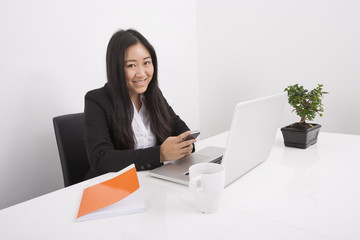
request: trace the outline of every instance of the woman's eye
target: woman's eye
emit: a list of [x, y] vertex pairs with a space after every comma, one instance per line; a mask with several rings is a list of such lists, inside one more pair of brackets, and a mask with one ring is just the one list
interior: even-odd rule
[[134, 64], [130, 64], [126, 67], [130, 68], [134, 68], [136, 66]]
[[144, 65], [148, 65], [152, 63], [150, 61], [146, 61], [144, 64]]

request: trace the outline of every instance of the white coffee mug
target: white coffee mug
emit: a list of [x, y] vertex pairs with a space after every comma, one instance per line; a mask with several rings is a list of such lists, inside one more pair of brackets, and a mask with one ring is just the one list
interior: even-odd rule
[[190, 179], [189, 186], [190, 190], [194, 193], [195, 197], [196, 204], [197, 210], [203, 213], [214, 213], [218, 211], [220, 203], [221, 195], [224, 188], [225, 178], [225, 170], [223, 166], [219, 164], [213, 163], [200, 163], [194, 165], [189, 168], [189, 175]]

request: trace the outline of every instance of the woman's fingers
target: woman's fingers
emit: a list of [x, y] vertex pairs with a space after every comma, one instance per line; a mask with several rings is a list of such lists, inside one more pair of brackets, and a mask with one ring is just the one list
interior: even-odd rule
[[192, 143], [191, 145], [188, 145], [190, 146], [186, 148], [187, 150], [186, 154], [185, 152], [185, 157], [188, 156], [190, 156], [192, 152], [193, 148], [193, 147]]
[[182, 157], [189, 156], [192, 152], [193, 148], [193, 144], [190, 144], [186, 146], [181, 149], [181, 153]]
[[187, 137], [191, 134], [191, 131], [187, 131], [179, 135], [178, 136], [178, 141], [181, 142]]

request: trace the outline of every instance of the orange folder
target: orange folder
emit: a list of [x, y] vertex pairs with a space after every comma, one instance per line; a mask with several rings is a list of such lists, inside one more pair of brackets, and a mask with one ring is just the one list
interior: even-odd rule
[[113, 216], [132, 213], [136, 212], [145, 211], [145, 205], [140, 191], [140, 187], [134, 163], [126, 168], [118, 172], [117, 176], [100, 183], [84, 189], [77, 217], [77, 221], [81, 221], [93, 219]]

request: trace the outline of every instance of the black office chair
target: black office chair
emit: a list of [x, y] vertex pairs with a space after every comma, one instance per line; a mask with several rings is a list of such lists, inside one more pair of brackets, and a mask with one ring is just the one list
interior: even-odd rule
[[83, 181], [85, 175], [88, 171], [90, 167], [87, 156], [83, 140], [84, 124], [84, 113], [78, 113], [74, 114], [71, 114], [54, 117], [53, 121], [56, 139], [62, 168], [64, 183], [65, 187], [72, 185], [79, 182]]

